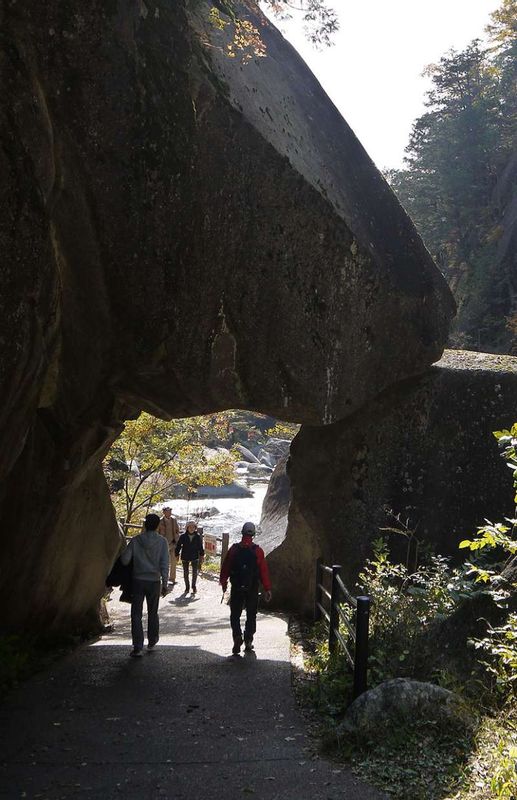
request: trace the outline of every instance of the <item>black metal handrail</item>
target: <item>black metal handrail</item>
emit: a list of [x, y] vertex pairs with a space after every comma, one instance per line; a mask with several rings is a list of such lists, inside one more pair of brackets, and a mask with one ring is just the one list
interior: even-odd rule
[[[341, 570], [341, 565], [328, 566], [323, 564], [320, 558], [316, 564], [316, 585], [314, 613], [315, 622], [323, 617], [327, 620], [329, 628], [328, 646], [331, 653], [335, 652], [339, 643], [354, 674], [354, 684], [353, 693], [354, 699], [367, 690], [368, 640], [370, 597], [366, 596], [353, 597], [343, 582], [340, 574]], [[351, 623], [343, 608], [345, 604], [355, 613], [355, 628]], [[330, 592], [323, 583], [323, 575], [331, 575], [331, 585]], [[340, 630], [340, 620], [345, 625], [347, 635], [347, 639]], [[323, 603], [325, 597], [331, 602], [328, 610]]]

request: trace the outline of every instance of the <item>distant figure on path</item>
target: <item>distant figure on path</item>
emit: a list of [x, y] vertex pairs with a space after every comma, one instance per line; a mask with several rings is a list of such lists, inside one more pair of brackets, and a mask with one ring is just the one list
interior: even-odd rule
[[169, 567], [170, 565], [169, 579], [172, 584], [176, 584], [176, 565], [175, 548], [178, 542], [180, 536], [178, 523], [176, 519], [172, 514], [172, 510], [168, 505], [162, 509], [163, 513], [159, 526], [158, 531], [167, 541], [169, 552]]
[[148, 621], [147, 630], [148, 650], [153, 650], [159, 639], [159, 630], [158, 607], [161, 592], [163, 597], [167, 593], [169, 570], [169, 553], [167, 543], [158, 532], [160, 518], [155, 514], [147, 514], [144, 523], [144, 532], [132, 538], [120, 557], [121, 562], [126, 565], [132, 561], [133, 565], [132, 599], [131, 606], [131, 627], [133, 647], [130, 655], [136, 658], [143, 655], [144, 638], [142, 620], [144, 596], [147, 605]]
[[221, 568], [220, 583], [225, 592], [229, 578], [231, 583], [230, 608], [230, 619], [233, 638], [233, 655], [239, 655], [243, 640], [240, 620], [242, 611], [246, 608], [246, 620], [244, 632], [245, 652], [253, 651], [253, 639], [256, 629], [256, 618], [258, 607], [259, 580], [265, 589], [265, 599], [268, 603], [271, 599], [271, 585], [268, 569], [263, 550], [257, 545], [253, 543], [253, 537], [257, 531], [253, 522], [246, 522], [242, 528], [242, 538], [240, 543], [236, 543], [229, 549]]
[[202, 539], [200, 535], [197, 531], [197, 523], [193, 521], [189, 521], [186, 526], [186, 531], [180, 537], [175, 549], [175, 556], [182, 559], [185, 584], [185, 595], [190, 591], [189, 570], [190, 564], [192, 567], [192, 596], [196, 595], [196, 584], [199, 565], [202, 561], [204, 556], [204, 551]]

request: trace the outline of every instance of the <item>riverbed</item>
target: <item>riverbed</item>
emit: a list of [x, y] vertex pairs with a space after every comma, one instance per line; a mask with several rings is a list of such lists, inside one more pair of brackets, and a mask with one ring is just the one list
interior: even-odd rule
[[[251, 483], [248, 488], [253, 492], [253, 497], [239, 498], [206, 498], [197, 500], [171, 499], [165, 500], [158, 505], [160, 509], [164, 506], [171, 506], [173, 515], [177, 517], [181, 532], [185, 531], [185, 524], [188, 519], [195, 519], [202, 528], [204, 533], [220, 536], [227, 531], [230, 535], [230, 543], [239, 539], [243, 523], [247, 521], [253, 522], [258, 526], [261, 517], [262, 505], [267, 489], [267, 483]], [[218, 513], [201, 518], [200, 516], [211, 509], [216, 509]]]

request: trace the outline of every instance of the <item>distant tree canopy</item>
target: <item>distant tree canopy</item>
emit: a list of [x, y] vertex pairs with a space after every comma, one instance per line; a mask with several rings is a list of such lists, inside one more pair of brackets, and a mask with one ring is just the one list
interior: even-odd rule
[[[414, 124], [403, 169], [388, 171], [387, 178], [414, 221], [429, 249], [455, 289], [460, 281], [465, 291], [465, 277], [469, 285], [468, 291], [475, 292], [487, 277], [501, 232], [501, 208], [493, 191], [515, 148], [517, 100], [517, 0], [504, 0], [500, 8], [491, 15], [488, 46], [475, 39], [463, 52], [452, 51], [425, 70], [432, 80], [432, 87], [427, 96], [427, 111]], [[496, 326], [502, 321], [486, 319], [487, 337], [497, 338]], [[484, 344], [467, 339], [457, 343], [472, 346]]]

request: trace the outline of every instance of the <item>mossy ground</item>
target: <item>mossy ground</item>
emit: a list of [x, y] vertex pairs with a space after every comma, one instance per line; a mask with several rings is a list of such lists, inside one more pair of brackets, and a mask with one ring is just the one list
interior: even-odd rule
[[58, 659], [79, 645], [83, 639], [73, 635], [56, 637], [31, 635], [7, 635], [0, 635], [0, 699], [10, 690], [34, 674], [48, 667]]
[[375, 742], [356, 742], [337, 737], [338, 724], [351, 698], [352, 679], [335, 664], [329, 661], [325, 646], [317, 647], [314, 639], [308, 641], [308, 627], [293, 623], [290, 628], [295, 658], [294, 686], [300, 705], [311, 718], [313, 731], [319, 741], [321, 751], [327, 756], [346, 765], [360, 778], [384, 791], [392, 800], [517, 800], [517, 704], [512, 697], [500, 708], [486, 706], [485, 700], [476, 706], [470, 692], [468, 702], [477, 719], [477, 727], [475, 731], [448, 730], [430, 722], [422, 721], [395, 729], [387, 736]]

